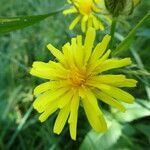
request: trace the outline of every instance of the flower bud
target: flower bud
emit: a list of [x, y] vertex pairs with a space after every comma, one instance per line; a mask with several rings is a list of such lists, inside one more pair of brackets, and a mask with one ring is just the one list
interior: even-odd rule
[[128, 15], [132, 13], [134, 8], [140, 1], [141, 0], [105, 0], [105, 4], [106, 8], [113, 17], [118, 17], [120, 15]]
[[119, 16], [120, 12], [121, 13], [125, 6], [126, 2], [126, 0], [105, 0], [105, 4], [107, 9], [112, 15], [112, 16], [116, 17]]

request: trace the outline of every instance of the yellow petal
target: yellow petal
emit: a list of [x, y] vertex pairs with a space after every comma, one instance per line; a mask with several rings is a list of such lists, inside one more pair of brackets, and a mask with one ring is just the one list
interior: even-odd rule
[[85, 56], [85, 63], [88, 61], [91, 55], [93, 44], [95, 39], [96, 33], [94, 29], [95, 28], [88, 28], [86, 35], [84, 46]]
[[116, 83], [117, 81], [120, 82], [124, 80], [125, 79], [126, 79], [125, 75], [120, 74], [122, 75], [114, 75], [108, 74], [110, 75], [102, 75], [94, 76], [90, 78], [91, 82], [93, 81], [105, 83]]
[[[52, 79], [52, 77], [48, 74], [48, 72], [43, 72], [42, 70], [40, 73], [39, 71], [33, 68], [30, 70], [30, 74], [34, 76], [36, 76], [41, 78], [44, 78], [44, 79]], [[42, 73], [43, 72], [43, 73]]]
[[66, 92], [67, 92], [68, 89], [65, 87], [66, 88], [61, 88], [54, 91], [48, 91], [43, 94], [36, 99], [33, 104], [33, 107], [39, 112], [43, 112], [49, 102], [53, 101], [57, 99], [61, 96]]
[[40, 115], [39, 119], [42, 123], [43, 122], [53, 113], [58, 109], [57, 107], [57, 103], [55, 102], [50, 102], [47, 106], [44, 112]]
[[69, 69], [74, 67], [75, 66], [74, 57], [74, 49], [72, 49], [72, 45], [71, 45], [68, 43], [66, 43], [62, 48], [65, 58], [65, 60]]
[[[70, 133], [70, 135], [73, 140], [76, 140], [77, 128], [77, 120], [74, 120], [74, 121], [70, 123], [69, 127]], [[76, 118], [75, 117], [75, 119], [76, 119]]]
[[93, 87], [94, 86], [98, 88], [103, 92], [116, 99], [119, 100], [123, 101], [127, 103], [133, 103], [134, 101], [134, 97], [128, 93], [118, 88], [104, 84], [96, 84], [94, 85], [93, 83]]
[[78, 94], [75, 94], [72, 100], [71, 105], [71, 111], [70, 116], [68, 121], [70, 125], [69, 126], [71, 138], [74, 140], [76, 140], [76, 136], [77, 124], [78, 113], [79, 103], [79, 98]]
[[91, 104], [92, 103], [89, 103], [87, 99], [84, 99], [82, 100], [84, 109], [88, 120], [93, 129], [98, 132], [103, 132], [107, 130], [107, 125], [104, 118], [102, 114], [97, 114], [97, 113]]
[[116, 86], [117, 87], [136, 87], [137, 81], [133, 79], [125, 79], [125, 80], [119, 83], [120, 82], [116, 83], [115, 87]]
[[111, 52], [111, 50], [109, 50], [98, 60], [96, 60], [91, 63], [91, 60], [90, 62], [87, 66], [87, 75], [89, 72], [89, 75], [92, 71], [93, 73], [97, 71], [97, 67], [101, 65], [106, 59], [108, 59], [109, 56]]
[[42, 78], [51, 79], [52, 78], [51, 73], [52, 70], [51, 69], [49, 65], [48, 64], [48, 63], [41, 62], [39, 61], [35, 61], [32, 66], [33, 67], [30, 71], [30, 75], [31, 74], [35, 76], [41, 77]]
[[93, 0], [95, 4], [93, 5], [92, 10], [97, 13], [100, 12], [100, 8], [97, 7], [97, 5], [98, 5], [103, 2], [99, 2], [102, 0]]
[[104, 53], [105, 52], [111, 38], [111, 36], [109, 35], [105, 35], [102, 41], [101, 43], [100, 41], [99, 45], [98, 43], [94, 50], [91, 57], [90, 61], [92, 62], [101, 57]]
[[47, 83], [43, 83], [37, 86], [34, 90], [34, 95], [36, 95], [46, 91], [50, 89], [51, 87], [51, 82], [45, 82]]
[[76, 9], [73, 5], [72, 7], [63, 11], [64, 16], [65, 15], [75, 13], [78, 11]]
[[81, 18], [80, 14], [79, 16], [76, 17], [72, 22], [69, 27], [69, 30], [73, 30], [74, 28], [80, 20]]
[[76, 52], [74, 58], [75, 56], [75, 61], [78, 67], [81, 68], [82, 68], [83, 64], [84, 56], [84, 54], [82, 42], [82, 36], [79, 36], [78, 34], [77, 39], [77, 45]]
[[[88, 100], [91, 105], [92, 105], [95, 110], [96, 113], [97, 111], [97, 114], [101, 114], [101, 112], [98, 106], [98, 103], [96, 98], [94, 94], [90, 89], [86, 88], [84, 88], [83, 93], [84, 91], [84, 96], [86, 99], [87, 100]], [[84, 98], [83, 97], [83, 99], [84, 99]]]
[[96, 30], [100, 29], [99, 28], [99, 24], [96, 18], [94, 16], [93, 18], [93, 25]]
[[88, 80], [87, 81], [87, 85], [91, 85], [89, 84], [93, 83], [91, 84], [100, 83], [111, 85], [117, 87], [135, 87], [137, 82], [136, 80], [132, 79], [128, 79], [124, 76], [126, 75], [101, 75], [92, 77]]
[[95, 84], [96, 85], [98, 85], [98, 83], [102, 84], [106, 84], [113, 85], [117, 83], [118, 82], [120, 82], [125, 79], [125, 76], [123, 75], [100, 75], [98, 76], [94, 76], [88, 79], [86, 83], [87, 85], [92, 86]]
[[52, 65], [49, 64], [51, 63], [37, 62], [39, 61], [33, 63], [33, 67], [30, 72], [31, 74], [39, 77], [43, 77], [44, 79], [44, 76], [47, 80], [47, 78], [50, 79], [57, 79], [61, 78], [62, 79], [66, 79], [68, 73], [66, 69], [65, 71], [59, 68], [59, 70], [56, 70], [58, 69], [58, 65], [57, 65], [57, 69], [55, 68], [54, 69]]
[[70, 109], [70, 105], [66, 105], [63, 109], [61, 109], [56, 119], [54, 126], [53, 132], [57, 134], [60, 134], [64, 127], [66, 123], [67, 119], [69, 115]]
[[81, 23], [81, 28], [82, 32], [85, 32], [87, 27], [87, 24], [88, 16], [86, 15], [82, 18]]
[[60, 50], [56, 49], [53, 45], [49, 44], [48, 43], [47, 47], [51, 52], [58, 60], [62, 62], [64, 59], [64, 57]]
[[59, 100], [58, 105], [59, 108], [62, 108], [66, 106], [71, 100], [73, 96], [73, 92], [71, 91], [69, 91], [63, 95]]
[[77, 42], [78, 46], [82, 46], [82, 36], [81, 35], [77, 35]]
[[92, 17], [93, 19], [93, 23], [96, 28], [97, 29], [104, 30], [104, 26], [100, 20], [94, 16]]
[[87, 26], [88, 28], [93, 27], [93, 20], [91, 15], [88, 19]]
[[34, 95], [37, 95], [48, 90], [53, 90], [53, 91], [63, 87], [66, 87], [67, 83], [68, 82], [64, 80], [60, 81], [59, 80], [57, 81], [51, 81], [38, 85], [34, 90]]
[[101, 64], [98, 68], [97, 71], [99, 73], [112, 69], [116, 68], [120, 68], [131, 64], [132, 63], [130, 58], [125, 58], [123, 59], [119, 59], [121, 60], [115, 59], [109, 59], [105, 61], [102, 63]]
[[76, 117], [78, 113], [78, 111], [79, 103], [80, 99], [78, 94], [75, 94], [72, 99], [71, 104], [71, 111], [70, 116], [68, 121], [69, 123], [74, 122], [74, 120]]
[[107, 51], [99, 60], [100, 63], [99, 64], [107, 59], [108, 59], [109, 55], [110, 57], [111, 50], [110, 49], [108, 50]]
[[[55, 72], [57, 72], [57, 74], [59, 74], [60, 77], [64, 78], [67, 77], [69, 73], [69, 70], [66, 69], [61, 63], [57, 63], [53, 61], [49, 61], [49, 64], [51, 68], [55, 70]], [[56, 73], [55, 74], [56, 74]]]
[[123, 112], [127, 111], [126, 110], [126, 108], [119, 102], [113, 98], [106, 94], [98, 90], [94, 90], [95, 94], [96, 92], [96, 97], [102, 101], [114, 107]]
[[103, 30], [105, 29], [103, 24], [100, 20], [99, 22], [99, 26], [100, 30], [104, 31]]

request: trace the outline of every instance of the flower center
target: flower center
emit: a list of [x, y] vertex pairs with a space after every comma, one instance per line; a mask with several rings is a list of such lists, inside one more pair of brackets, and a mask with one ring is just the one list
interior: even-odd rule
[[82, 15], [89, 15], [92, 11], [93, 1], [91, 0], [77, 0], [77, 2], [75, 4], [79, 11]]
[[69, 79], [71, 81], [72, 85], [76, 87], [80, 87], [80, 86], [84, 85], [84, 84], [86, 80], [86, 74], [84, 73], [82, 73], [74, 70], [70, 72]]

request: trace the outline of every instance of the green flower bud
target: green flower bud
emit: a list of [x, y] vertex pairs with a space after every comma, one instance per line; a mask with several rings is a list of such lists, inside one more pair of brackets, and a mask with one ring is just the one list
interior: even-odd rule
[[120, 15], [128, 15], [132, 13], [134, 8], [140, 1], [141, 0], [105, 0], [105, 4], [106, 8], [113, 17], [118, 17]]
[[126, 3], [126, 0], [105, 0], [105, 5], [107, 9], [110, 13], [111, 14], [113, 15], [111, 16], [117, 17], [115, 16], [119, 16], [119, 15], [122, 11], [122, 9], [123, 11]]

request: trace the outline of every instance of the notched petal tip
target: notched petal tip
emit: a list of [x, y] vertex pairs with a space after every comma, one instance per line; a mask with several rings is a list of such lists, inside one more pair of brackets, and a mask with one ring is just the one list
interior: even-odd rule
[[74, 141], [76, 141], [76, 136], [71, 135], [71, 139]]
[[38, 95], [39, 93], [37, 87], [33, 90], [33, 95]]
[[53, 45], [49, 43], [49, 45], [48, 43], [46, 47], [50, 50], [53, 48]]
[[59, 61], [64, 59], [64, 57], [61, 51], [56, 48], [51, 44], [48, 44], [47, 47], [49, 50], [53, 55], [54, 56], [59, 60]]
[[133, 82], [135, 86], [133, 87], [137, 87], [138, 81], [133, 79], [132, 78], [132, 82]]
[[29, 72], [29, 74], [33, 75], [33, 68], [31, 68]]
[[38, 113], [42, 113], [43, 111], [42, 107], [39, 107], [34, 101], [33, 103], [33, 107]]
[[101, 124], [101, 128], [100, 132], [106, 132], [108, 129], [106, 121], [103, 115], [103, 114], [99, 117], [100, 119]]
[[46, 118], [42, 118], [44, 117], [41, 115], [39, 116], [39, 120], [42, 124], [45, 120], [46, 122]]
[[61, 133], [62, 132], [60, 132], [54, 128], [53, 130], [53, 134], [54, 133], [58, 135]]
[[107, 34], [104, 36], [104, 39], [108, 39], [106, 40], [110, 42], [111, 38], [111, 35]]
[[130, 95], [130, 99], [127, 99], [129, 100], [125, 103], [132, 104], [135, 102], [135, 99], [131, 94], [127, 93]]
[[126, 63], [126, 65], [128, 65], [132, 64], [132, 61], [130, 57], [126, 57], [128, 58], [124, 58], [124, 60]]
[[66, 10], [65, 10], [61, 13], [66, 16], [68, 14]]

